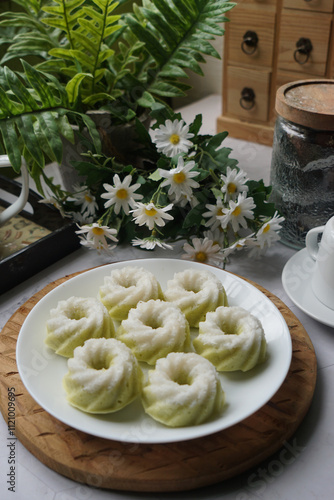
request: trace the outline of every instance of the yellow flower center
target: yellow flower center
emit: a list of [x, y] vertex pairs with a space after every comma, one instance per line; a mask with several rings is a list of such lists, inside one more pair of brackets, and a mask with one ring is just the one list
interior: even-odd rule
[[223, 208], [218, 208], [217, 212], [217, 216], [221, 216], [224, 215], [222, 209]]
[[270, 224], [267, 224], [263, 229], [263, 233], [267, 233], [270, 229]]
[[100, 227], [95, 227], [92, 229], [92, 233], [97, 236], [100, 236], [104, 234], [104, 229]]
[[122, 188], [120, 189], [116, 192], [116, 194], [117, 198], [122, 199], [126, 199], [128, 195], [128, 193], [126, 189]]
[[207, 259], [207, 254], [205, 252], [201, 251], [197, 252], [195, 256], [197, 261], [201, 262], [205, 262]]
[[152, 217], [155, 215], [156, 215], [157, 211], [155, 208], [153, 208], [149, 209], [145, 208], [145, 214]]
[[85, 201], [88, 201], [86, 202], [91, 203], [93, 200], [93, 198], [87, 194], [85, 194], [84, 197]]
[[241, 210], [240, 206], [238, 206], [233, 210], [232, 215], [237, 217], [238, 216], [240, 215], [241, 211]]
[[177, 184], [181, 184], [185, 181], [186, 177], [184, 173], [182, 172], [180, 172], [173, 175], [173, 179]]
[[180, 141], [180, 136], [177, 134], [172, 134], [170, 137], [170, 142], [174, 145], [178, 144]]
[[231, 194], [235, 193], [237, 189], [237, 186], [233, 183], [232, 182], [228, 184], [227, 189], [228, 193]]

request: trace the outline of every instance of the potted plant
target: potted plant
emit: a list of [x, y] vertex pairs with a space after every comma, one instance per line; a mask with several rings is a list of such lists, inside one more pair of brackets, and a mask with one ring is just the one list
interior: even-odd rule
[[[202, 75], [201, 63], [205, 62], [205, 56], [220, 57], [210, 42], [215, 36], [222, 36], [226, 13], [235, 5], [224, 0], [143, 0], [142, 6], [131, 4], [131, 10], [124, 12], [125, 0], [13, 0], [25, 9], [20, 14], [6, 13], [2, 16], [1, 27], [14, 32], [0, 68], [0, 136], [15, 171], [19, 171], [23, 155], [39, 190], [43, 193], [42, 178], [52, 194], [52, 201], [65, 216], [69, 216], [78, 222], [81, 243], [89, 248], [108, 251], [112, 248], [106, 238], [113, 242], [126, 241], [145, 249], [164, 248], [177, 239], [187, 239], [186, 253], [189, 258], [205, 261], [210, 259], [224, 265], [229, 254], [242, 248], [263, 252], [277, 239], [282, 219], [268, 200], [271, 189], [262, 183], [249, 180], [237, 166], [237, 161], [229, 157], [231, 150], [221, 146], [227, 132], [211, 136], [201, 135], [201, 115], [188, 125], [168, 106], [168, 99], [185, 94], [190, 87], [184, 82], [188, 69]], [[74, 125], [78, 126], [76, 137], [83, 152], [73, 165], [85, 180], [73, 191], [64, 190], [45, 175], [44, 166], [49, 160], [61, 163], [63, 155], [63, 137], [74, 142]], [[118, 141], [110, 140], [107, 131], [92, 120], [92, 113], [107, 115], [110, 122], [107, 128], [115, 130], [130, 126], [135, 133], [134, 143], [141, 160], [139, 164], [131, 158], [117, 154]], [[13, 57], [21, 59], [22, 71], [14, 71], [7, 66]], [[149, 131], [142, 122], [147, 116], [154, 124]], [[106, 151], [101, 144], [101, 135], [112, 147]], [[120, 4], [123, 13], [116, 11]]]
[[[5, 148], [15, 170], [19, 169], [21, 154], [27, 159], [32, 174], [40, 189], [39, 179], [46, 159], [62, 162], [62, 136], [74, 142], [73, 128], [68, 124], [85, 125], [98, 148], [98, 137], [92, 123], [92, 111], [106, 112], [110, 118], [108, 128], [131, 123], [137, 118], [142, 118], [155, 104], [163, 99], [184, 95], [190, 87], [179, 79], [186, 76], [185, 68], [202, 74], [200, 64], [206, 55], [219, 56], [209, 41], [215, 36], [223, 34], [222, 22], [226, 21], [224, 14], [234, 5], [224, 0], [176, 0], [172, 3], [167, 0], [144, 0], [142, 7], [124, 0], [12, 0], [23, 8], [22, 12], [5, 12], [1, 17], [1, 28], [10, 30], [8, 38], [2, 37], [2, 43], [10, 42], [1, 63], [0, 76], [0, 89], [2, 100], [0, 119], [0, 131]], [[14, 59], [21, 59], [22, 72], [13, 72], [7, 66]], [[117, 14], [118, 7], [123, 7], [123, 13]], [[126, 2], [131, 7], [124, 12]]]

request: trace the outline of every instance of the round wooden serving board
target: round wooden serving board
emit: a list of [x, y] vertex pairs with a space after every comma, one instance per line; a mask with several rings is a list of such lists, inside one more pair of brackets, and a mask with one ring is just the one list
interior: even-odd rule
[[292, 362], [286, 379], [272, 399], [258, 411], [240, 423], [213, 435], [182, 442], [163, 444], [147, 444], [125, 443], [98, 438], [69, 427], [51, 416], [34, 401], [25, 388], [19, 376], [15, 357], [17, 337], [24, 319], [37, 302], [51, 290], [76, 274], [57, 280], [38, 292], [19, 308], [7, 322], [0, 336], [0, 381], [1, 387], [0, 408], [4, 418], [8, 422], [8, 388], [14, 387], [16, 396], [16, 435], [23, 445], [44, 464], [55, 471], [76, 481], [103, 488], [119, 490], [160, 492], [189, 490], [216, 483], [241, 473], [258, 464], [279, 449], [293, 434], [306, 414], [314, 393], [316, 378], [316, 358], [313, 346], [303, 326], [282, 301], [255, 283], [249, 282], [268, 296], [281, 312], [289, 327], [293, 346]]

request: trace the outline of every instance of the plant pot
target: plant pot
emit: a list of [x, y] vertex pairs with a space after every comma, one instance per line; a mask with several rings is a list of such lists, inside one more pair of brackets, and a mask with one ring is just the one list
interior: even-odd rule
[[[142, 159], [139, 153], [141, 146], [138, 141], [134, 123], [129, 123], [118, 125], [112, 125], [112, 118], [109, 112], [102, 110], [87, 111], [87, 114], [94, 122], [99, 133], [102, 147], [102, 153], [107, 156], [115, 158], [117, 161], [125, 165], [130, 164], [136, 167], [141, 165]], [[72, 161], [81, 161], [85, 158], [80, 155], [88, 151], [80, 136], [77, 132], [79, 130], [77, 126], [73, 126], [75, 140], [74, 144], [62, 137], [63, 145], [63, 159], [61, 165], [59, 166], [64, 188], [69, 191], [73, 191], [73, 185], [85, 182], [85, 178], [79, 175], [73, 165]], [[143, 115], [140, 119], [148, 131], [150, 123], [150, 117]], [[87, 129], [83, 129], [82, 134], [89, 139], [89, 135]]]

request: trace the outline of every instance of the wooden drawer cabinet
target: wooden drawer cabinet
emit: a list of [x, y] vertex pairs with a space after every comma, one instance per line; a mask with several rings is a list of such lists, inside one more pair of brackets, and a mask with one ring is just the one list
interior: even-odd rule
[[227, 130], [231, 136], [265, 144], [272, 145], [274, 123], [276, 118], [275, 107], [276, 90], [282, 85], [292, 81], [319, 78], [334, 78], [334, 0], [241, 0], [229, 13], [230, 22], [226, 24], [226, 31], [224, 39], [222, 113], [217, 122], [217, 128], [219, 132]]

